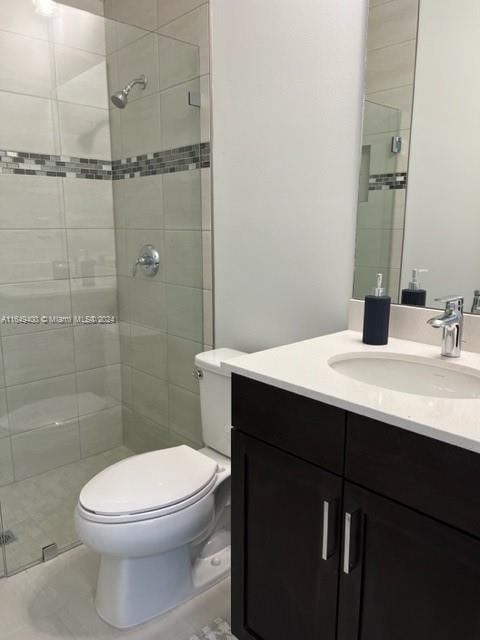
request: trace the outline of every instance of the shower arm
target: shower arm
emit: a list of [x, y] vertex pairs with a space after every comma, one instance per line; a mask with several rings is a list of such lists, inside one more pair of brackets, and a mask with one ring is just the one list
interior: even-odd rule
[[147, 84], [147, 77], [143, 74], [137, 78], [135, 78], [130, 82], [129, 82], [123, 90], [123, 92], [127, 95], [128, 95], [132, 88], [136, 85], [142, 85], [142, 88], [145, 89]]

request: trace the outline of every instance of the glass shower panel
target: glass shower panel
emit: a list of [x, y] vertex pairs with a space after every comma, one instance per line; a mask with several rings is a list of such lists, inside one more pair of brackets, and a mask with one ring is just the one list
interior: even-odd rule
[[354, 291], [354, 298], [362, 298], [373, 290], [376, 282], [375, 274], [382, 271], [386, 289], [394, 299], [398, 296], [401, 249], [398, 245], [403, 235], [403, 190], [399, 199], [399, 185], [403, 186], [405, 175], [397, 172], [398, 162], [402, 141], [399, 137], [401, 113], [398, 109], [366, 101], [365, 106], [363, 139], [360, 174], [356, 240]]
[[[113, 189], [117, 252], [125, 445], [136, 453], [183, 443], [199, 448], [202, 444], [198, 382], [192, 374], [195, 354], [203, 350], [203, 303], [204, 289], [203, 266], [201, 167], [208, 164], [208, 144], [201, 144], [200, 59], [198, 46], [158, 34], [147, 34], [132, 41], [124, 36], [127, 26], [111, 22], [112, 33], [117, 30], [117, 49], [108, 56], [110, 94], [117, 91], [135, 77], [145, 74], [149, 80], [144, 90], [135, 88], [124, 110], [110, 104], [110, 116], [114, 165]], [[160, 252], [159, 272], [151, 278], [140, 268], [132, 270], [145, 245], [152, 245]], [[140, 29], [129, 27], [129, 34], [140, 35]]]
[[[28, 0], [15, 0], [10, 12], [1, 12], [0, 37], [15, 55], [0, 59], [0, 187], [0, 466], [1, 550], [8, 575], [42, 560], [44, 549], [54, 543], [60, 551], [78, 543], [72, 516], [82, 486], [101, 469], [133, 453], [184, 443], [202, 446], [198, 382], [192, 375], [194, 355], [204, 349], [203, 299], [211, 294], [211, 268], [202, 271], [210, 236], [209, 223], [202, 227], [202, 170], [210, 166], [208, 138], [202, 139], [201, 91], [209, 85], [201, 75], [199, 46], [52, 2], [38, 4]], [[134, 277], [133, 268], [145, 245], [153, 245], [160, 254], [159, 272], [150, 278], [139, 263]], [[125, 108], [114, 107], [109, 96], [124, 90]]]
[[15, 0], [1, 18], [0, 37], [12, 55], [0, 58], [0, 187], [2, 195], [0, 206], [0, 494], [3, 551], [8, 574], [42, 560], [42, 548], [55, 544], [60, 551], [78, 543], [72, 516], [80, 489], [98, 470], [132, 453], [123, 443], [120, 348], [112, 180], [112, 164], [107, 77], [107, 22], [101, 17], [60, 4]]

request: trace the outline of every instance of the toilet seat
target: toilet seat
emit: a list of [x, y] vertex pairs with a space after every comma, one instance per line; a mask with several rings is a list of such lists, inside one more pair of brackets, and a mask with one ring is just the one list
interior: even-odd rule
[[211, 491], [217, 482], [219, 469], [217, 462], [186, 445], [150, 452], [122, 460], [103, 471], [87, 483], [80, 494], [78, 506], [79, 515], [83, 518], [98, 523], [125, 523], [157, 518], [183, 510], [201, 499]]
[[77, 513], [84, 519], [96, 523], [113, 524], [134, 523], [146, 520], [160, 519], [161, 517], [174, 514], [184, 510], [198, 502], [212, 491], [217, 482], [217, 477], [214, 477], [209, 485], [196, 494], [185, 501], [169, 507], [165, 507], [154, 510], [129, 514], [113, 515], [106, 515], [98, 514], [87, 509], [79, 502], [77, 506]]

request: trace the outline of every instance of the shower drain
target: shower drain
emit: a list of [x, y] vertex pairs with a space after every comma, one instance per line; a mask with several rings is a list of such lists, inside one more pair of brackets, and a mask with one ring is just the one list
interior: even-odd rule
[[0, 532], [0, 545], [7, 545], [17, 540], [16, 539], [16, 538], [12, 531], [8, 530], [6, 531]]

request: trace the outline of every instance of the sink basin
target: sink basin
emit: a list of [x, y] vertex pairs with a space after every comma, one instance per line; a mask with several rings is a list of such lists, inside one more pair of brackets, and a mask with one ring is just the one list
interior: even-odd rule
[[351, 353], [333, 357], [329, 361], [329, 366], [336, 371], [341, 374], [364, 383], [384, 388], [411, 394], [435, 397], [463, 399], [480, 398], [480, 372], [460, 365], [453, 366], [443, 362], [435, 362], [426, 358], [387, 353]]

